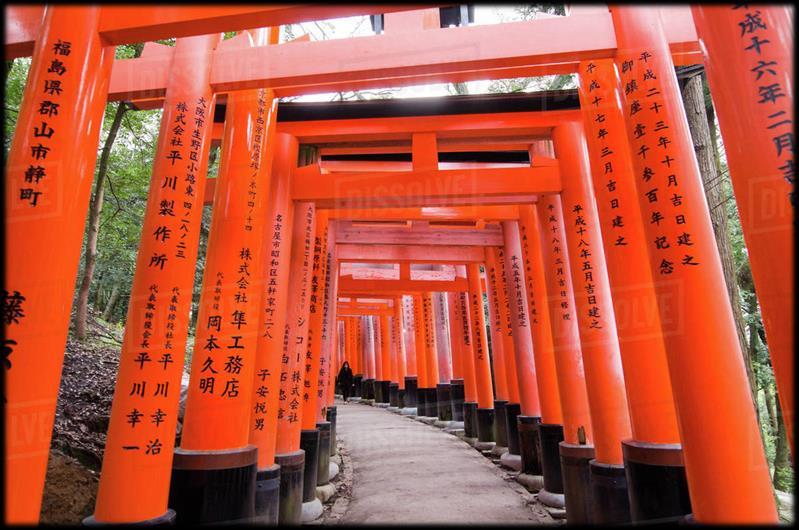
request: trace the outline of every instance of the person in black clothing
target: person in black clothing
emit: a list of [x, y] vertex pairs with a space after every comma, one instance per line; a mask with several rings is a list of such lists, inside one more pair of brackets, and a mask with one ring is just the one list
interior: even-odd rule
[[339, 386], [340, 386], [345, 403], [350, 395], [353, 383], [353, 374], [351, 368], [346, 360], [342, 365], [337, 377]]

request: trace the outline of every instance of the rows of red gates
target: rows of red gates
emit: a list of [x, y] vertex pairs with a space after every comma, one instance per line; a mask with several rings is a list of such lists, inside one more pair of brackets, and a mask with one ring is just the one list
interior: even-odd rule
[[[106, 98], [163, 111], [132, 287], [94, 514], [86, 525], [247, 522], [296, 524], [318, 519], [335, 437], [334, 384], [345, 362], [351, 367], [355, 395], [457, 430], [480, 450], [494, 451], [570, 523], [694, 521], [702, 523], [777, 523], [775, 498], [701, 178], [674, 65], [705, 64], [717, 110], [789, 439], [793, 443], [793, 255], [792, 11], [784, 6], [739, 5], [666, 8], [638, 6], [571, 6], [569, 16], [489, 26], [445, 27], [440, 10], [395, 6], [98, 7], [57, 5], [12, 7], [6, 55], [32, 54], [31, 68], [7, 166], [6, 197], [7, 252], [4, 303], [6, 359], [6, 522], [38, 522], [72, 298]], [[552, 73], [576, 73], [579, 90], [429, 105], [338, 106], [326, 115], [321, 106], [278, 103], [280, 97], [323, 91]], [[279, 25], [324, 17], [381, 13], [379, 35], [338, 41], [278, 43]], [[175, 438], [204, 204], [213, 206], [181, 436]], [[509, 164], [485, 158], [441, 162], [446, 153], [521, 152], [522, 159]], [[114, 45], [147, 41], [141, 58], [114, 60]], [[222, 145], [218, 178], [207, 179], [209, 152], [214, 141]], [[177, 36], [174, 47], [151, 41]]]

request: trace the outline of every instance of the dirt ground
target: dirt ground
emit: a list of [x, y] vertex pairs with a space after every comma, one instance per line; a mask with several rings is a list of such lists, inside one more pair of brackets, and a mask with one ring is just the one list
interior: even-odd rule
[[98, 484], [98, 473], [87, 468], [74, 458], [52, 450], [48, 464], [40, 523], [54, 525], [75, 525], [80, 523], [84, 517], [89, 516], [93, 512]]

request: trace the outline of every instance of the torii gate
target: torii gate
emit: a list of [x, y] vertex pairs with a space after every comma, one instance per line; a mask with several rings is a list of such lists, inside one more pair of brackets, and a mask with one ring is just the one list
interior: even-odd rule
[[[670, 374], [693, 516], [700, 522], [774, 522], [776, 513], [727, 299], [705, 296], [708, 289], [723, 293], [723, 280], [672, 66], [702, 62], [697, 39], [705, 41], [708, 71], [726, 144], [757, 149], [758, 157], [732, 147], [729, 161], [789, 434], [793, 426], [791, 241], [793, 185], [792, 108], [790, 11], [778, 6], [659, 8], [625, 6], [573, 8], [569, 16], [520, 23], [443, 29], [429, 26], [430, 10], [393, 14], [410, 6], [169, 8], [46, 6], [9, 8], [8, 57], [34, 52], [18, 128], [10, 153], [6, 186], [9, 246], [18, 258], [9, 262], [4, 299], [10, 361], [7, 428], [7, 522], [37, 521], [71, 299], [104, 99], [144, 99], [165, 109], [144, 233], [157, 235], [141, 244], [95, 516], [102, 523], [171, 520], [167, 504], [179, 376], [189, 312], [185, 293], [191, 286], [205, 171], [215, 94], [229, 90], [228, 106], [263, 122], [260, 132], [226, 137], [239, 167], [275, 160], [271, 180], [219, 181], [244, 199], [236, 215], [248, 219], [247, 183], [268, 203], [266, 227], [249, 222], [230, 239], [240, 247], [236, 259], [208, 244], [215, 271], [234, 270], [252, 260], [247, 231], [269, 233], [279, 257], [266, 276], [277, 282], [275, 304], [288, 310], [288, 324], [261, 319], [267, 328], [284, 329], [304, 350], [309, 334], [302, 318], [313, 304], [310, 241], [327, 229], [327, 208], [474, 204], [479, 193], [495, 194], [486, 203], [520, 204], [520, 221], [502, 221], [511, 321], [532, 323], [532, 298], [540, 315], [548, 301], [518, 268], [525, 262], [547, 288], [558, 381], [564, 384], [585, 361], [585, 396], [560, 392], [565, 440], [559, 452], [575, 469], [562, 469], [570, 521], [595, 508], [602, 522], [624, 516], [598, 498], [590, 499], [583, 470], [590, 469], [591, 487], [606, 487], [608, 478], [642, 471], [654, 454], [675, 455], [676, 423], [659, 422], [640, 405], [664, 390], [663, 377], [637, 381], [631, 374]], [[542, 127], [553, 140], [557, 164], [521, 168], [518, 188], [499, 170], [437, 170], [438, 137], [447, 134], [432, 121], [412, 134], [413, 169], [407, 177], [423, 189], [391, 202], [391, 174], [324, 173], [314, 165], [295, 168], [301, 134], [283, 129], [274, 136], [273, 96], [378, 86], [578, 72], [582, 110]], [[221, 420], [218, 439], [200, 431], [180, 458], [193, 462], [190, 451], [217, 450], [215, 466], [255, 465], [251, 440], [269, 458], [257, 468], [265, 474], [279, 455], [286, 473], [299, 464], [296, 411], [286, 409], [268, 429], [279, 452], [248, 430], [243, 395], [250, 396], [259, 356], [231, 360], [223, 384], [239, 416]], [[278, 44], [261, 31], [219, 44], [219, 31], [374, 12], [385, 12], [385, 34], [354, 40]], [[664, 355], [660, 367], [639, 363], [626, 347], [619, 303], [632, 278], [644, 281], [643, 291], [660, 306], [677, 299], [682, 310], [676, 322], [648, 323]], [[178, 36], [176, 48], [133, 60], [113, 61], [113, 44]], [[238, 350], [244, 318], [214, 326]], [[187, 165], [181, 192], [170, 170], [178, 159]], [[635, 249], [633, 275], [614, 246]], [[172, 150], [167, 143], [184, 134], [197, 140]], [[758, 127], [739, 128], [733, 116], [747, 114]], [[188, 406], [203, 422], [213, 418], [212, 409]], [[486, 117], [476, 119], [473, 136], [485, 136]], [[258, 351], [283, 352], [277, 340], [258, 346]], [[661, 208], [662, 188], [642, 188], [651, 181], [673, 193]], [[763, 216], [764, 200], [778, 205], [771, 217]], [[211, 232], [236, 224], [221, 216]], [[86, 134], [66, 137], [57, 133], [63, 126]], [[646, 515], [632, 495], [633, 519]], [[473, 263], [469, 290], [480, 292]], [[359, 55], [361, 62], [343, 65], [337, 58]], [[170, 124], [186, 120], [190, 126], [179, 134]], [[377, 127], [370, 135], [406, 135]], [[42, 428], [34, 438], [23, 433], [34, 423]], [[719, 480], [738, 486], [735, 492], [716, 487]], [[168, 230], [187, 236], [166, 244]], [[298, 365], [287, 361], [284, 373], [298, 373]], [[280, 236], [293, 225], [292, 245]], [[588, 279], [586, 263], [604, 283]], [[578, 298], [571, 283], [590, 291]], [[247, 359], [243, 380], [233, 377]], [[535, 208], [522, 197], [538, 195]], [[150, 352], [150, 342], [170, 347]], [[145, 408], [150, 425], [138, 424]], [[200, 386], [189, 391], [202, 403]], [[577, 255], [588, 245], [593, 257]], [[566, 232], [564, 222], [583, 228]], [[471, 189], [458, 178], [480, 183]], [[613, 378], [626, 384], [602, 386]]]

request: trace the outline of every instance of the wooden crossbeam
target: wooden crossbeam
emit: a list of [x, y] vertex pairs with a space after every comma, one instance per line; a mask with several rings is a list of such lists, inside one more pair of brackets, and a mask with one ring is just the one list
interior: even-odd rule
[[353, 207], [358, 205], [362, 208], [381, 207], [406, 207], [420, 200], [502, 196], [517, 196], [547, 193], [558, 193], [562, 190], [559, 168], [554, 165], [513, 168], [498, 168], [447, 170], [422, 170], [403, 172], [346, 173], [322, 174], [318, 164], [297, 168], [292, 180], [292, 198], [296, 201], [314, 201], [320, 208]]
[[[504, 245], [501, 227], [497, 225], [488, 225], [483, 229], [442, 229], [430, 228], [422, 230], [403, 228], [383, 228], [348, 226], [344, 225], [337, 228], [335, 236], [336, 244], [385, 245], [446, 246], [500, 246]], [[435, 253], [435, 249], [431, 248], [430, 253]]]
[[336, 248], [338, 262], [377, 263], [394, 263], [405, 262], [428, 263], [446, 263], [459, 264], [473, 262], [484, 262], [484, 250], [476, 246], [437, 246], [432, 252], [430, 246], [414, 245], [372, 245], [338, 244]]
[[371, 296], [377, 293], [398, 295], [419, 292], [463, 292], [468, 290], [468, 284], [465, 278], [457, 278], [451, 281], [409, 280], [357, 280], [349, 276], [340, 276], [339, 281], [339, 291], [354, 296]]

